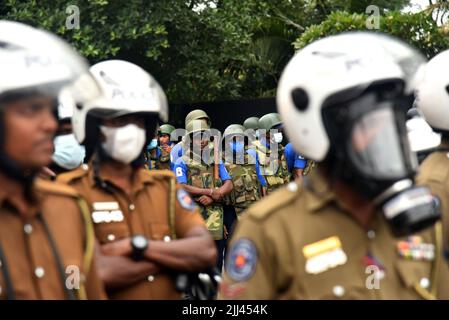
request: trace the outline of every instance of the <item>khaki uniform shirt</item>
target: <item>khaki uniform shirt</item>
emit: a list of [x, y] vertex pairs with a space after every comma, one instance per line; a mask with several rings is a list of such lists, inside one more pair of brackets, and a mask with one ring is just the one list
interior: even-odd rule
[[[108, 192], [103, 189], [95, 183], [92, 167], [85, 165], [74, 171], [58, 176], [58, 180], [66, 182], [80, 193], [87, 201], [91, 208], [95, 231], [95, 235], [100, 244], [111, 242], [138, 234], [144, 235], [151, 240], [168, 240], [172, 236], [169, 219], [169, 198], [175, 202], [175, 215], [174, 228], [177, 238], [183, 238], [193, 228], [197, 226], [204, 226], [204, 222], [191, 198], [180, 186], [176, 185], [175, 199], [169, 197], [169, 179], [176, 179], [171, 171], [165, 171], [138, 169], [135, 173], [133, 181], [131, 197], [117, 187]], [[146, 279], [126, 287], [107, 292], [110, 299], [180, 299], [181, 295], [175, 289], [173, 276], [165, 271], [155, 275], [149, 275]], [[107, 176], [102, 176], [103, 181], [113, 184]]]
[[[15, 299], [67, 299], [64, 289], [65, 284], [62, 280], [60, 271], [57, 266], [57, 259], [52, 249], [51, 243], [43, 221], [48, 225], [50, 236], [54, 240], [59, 258], [61, 262], [71, 288], [76, 288], [76, 283], [70, 280], [76, 277], [81, 280], [80, 285], [84, 286], [88, 299], [102, 299], [106, 298], [102, 284], [96, 272], [94, 260], [90, 260], [88, 270], [84, 269], [86, 253], [85, 244], [88, 232], [78, 203], [79, 197], [75, 190], [65, 185], [55, 183], [37, 179], [33, 187], [33, 192], [36, 198], [36, 204], [32, 206], [29, 213], [25, 216], [19, 214], [13, 200], [10, 201], [6, 192], [8, 186], [2, 185], [0, 189], [0, 243], [5, 257], [4, 261], [0, 261], [0, 299], [5, 299], [8, 295], [4, 273], [4, 268], [7, 267], [14, 293]], [[76, 296], [80, 297], [79, 290], [74, 290]], [[93, 249], [88, 254], [93, 254]]]
[[[443, 140], [441, 147], [446, 149], [446, 151], [438, 151], [431, 154], [424, 160], [420, 167], [416, 180], [417, 184], [428, 186], [431, 190], [433, 194], [437, 196], [440, 202], [442, 217], [444, 234], [446, 235], [445, 239], [449, 239], [449, 149], [449, 141]], [[449, 241], [444, 242], [446, 252], [449, 252]]]
[[430, 228], [411, 237], [395, 238], [390, 230], [386, 221], [380, 213], [376, 215], [371, 230], [366, 230], [346, 211], [317, 170], [313, 170], [300, 187], [295, 181], [250, 208], [246, 216], [239, 221], [230, 244], [226, 264], [226, 272], [220, 291], [220, 298], [226, 299], [409, 299], [432, 298], [431, 292], [438, 298], [449, 299], [449, 268], [441, 250], [436, 250], [435, 228]]

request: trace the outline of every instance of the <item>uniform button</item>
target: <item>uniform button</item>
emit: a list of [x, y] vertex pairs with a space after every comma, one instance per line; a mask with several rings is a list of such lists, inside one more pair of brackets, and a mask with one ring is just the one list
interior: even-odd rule
[[108, 234], [107, 236], [107, 240], [110, 241], [114, 241], [116, 237], [115, 236], [114, 234]]
[[370, 239], [374, 239], [376, 235], [375, 231], [373, 230], [369, 230], [367, 233], [367, 237]]
[[430, 282], [428, 278], [422, 278], [420, 281], [420, 286], [426, 289], [430, 286]]
[[29, 235], [30, 234], [32, 233], [33, 229], [32, 225], [30, 224], [25, 224], [24, 227], [24, 232]]
[[335, 286], [334, 286], [332, 290], [333, 294], [337, 297], [341, 297], [345, 294], [345, 290], [344, 287], [343, 287], [339, 285]]
[[81, 167], [84, 171], [88, 171], [89, 168], [87, 164], [82, 164]]
[[296, 192], [298, 190], [298, 186], [296, 182], [290, 182], [287, 187], [290, 192]]
[[41, 267], [37, 267], [35, 270], [35, 274], [37, 278], [42, 278], [45, 274], [45, 270]]
[[132, 211], [135, 209], [135, 205], [134, 204], [130, 204], [129, 206], [129, 210]]
[[147, 278], [147, 279], [149, 282], [153, 282], [155, 278], [154, 277], [153, 275], [149, 275]]
[[170, 236], [164, 236], [163, 241], [166, 242], [170, 242], [171, 240]]

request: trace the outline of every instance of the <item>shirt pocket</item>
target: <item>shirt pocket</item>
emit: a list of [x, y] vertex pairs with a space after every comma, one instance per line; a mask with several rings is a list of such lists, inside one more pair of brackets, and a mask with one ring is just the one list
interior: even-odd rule
[[153, 240], [164, 240], [164, 237], [169, 236], [171, 237], [169, 225], [167, 223], [153, 222], [149, 223], [150, 239]]
[[432, 265], [433, 261], [418, 261], [404, 259], [398, 260], [395, 265], [395, 268], [401, 281], [402, 286], [407, 290], [407, 297], [402, 298], [409, 299], [423, 299], [429, 296], [426, 295], [430, 293], [430, 289], [432, 285], [431, 273]]
[[95, 230], [95, 234], [100, 244], [102, 244], [122, 239], [131, 236], [127, 223], [124, 221], [122, 222], [113, 222], [105, 223], [107, 222], [98, 223], [94, 225]]
[[303, 279], [298, 280], [303, 282], [303, 286], [306, 293], [307, 299], [318, 300], [332, 300], [341, 299], [345, 300], [366, 299], [373, 298], [373, 290], [367, 289], [365, 280], [362, 269], [358, 270], [349, 265], [338, 266], [318, 274], [306, 274]]

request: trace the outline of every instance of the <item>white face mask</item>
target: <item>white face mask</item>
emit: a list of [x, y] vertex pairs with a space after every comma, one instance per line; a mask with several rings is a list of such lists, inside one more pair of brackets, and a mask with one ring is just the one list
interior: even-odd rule
[[85, 150], [84, 146], [80, 145], [75, 138], [74, 134], [68, 134], [64, 135], [56, 136], [54, 140], [55, 151], [52, 158], [55, 163], [59, 166], [63, 168], [68, 170], [72, 170], [76, 168], [82, 164], [85, 156]]
[[146, 140], [146, 131], [134, 124], [129, 124], [122, 127], [114, 127], [100, 126], [101, 131], [107, 140], [102, 143], [102, 147], [110, 157], [117, 161], [128, 164], [138, 158], [142, 151]]
[[281, 143], [283, 139], [283, 134], [280, 132], [276, 133], [273, 134], [274, 140], [277, 143]]

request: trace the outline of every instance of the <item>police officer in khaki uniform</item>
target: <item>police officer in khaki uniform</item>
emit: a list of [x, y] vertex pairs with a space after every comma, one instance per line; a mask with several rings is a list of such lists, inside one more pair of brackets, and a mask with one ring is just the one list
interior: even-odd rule
[[59, 176], [58, 179], [71, 185], [85, 197], [89, 203], [97, 241], [101, 245], [98, 251], [100, 276], [104, 280], [109, 297], [113, 299], [179, 299], [182, 295], [174, 288], [177, 273], [201, 271], [214, 265], [216, 252], [212, 238], [207, 230], [195, 204], [186, 191], [176, 184], [175, 176], [169, 171], [149, 171], [142, 168], [139, 157], [144, 147], [153, 136], [159, 119], [166, 121], [168, 111], [166, 97], [160, 86], [146, 71], [131, 63], [119, 60], [111, 60], [95, 64], [90, 70], [102, 87], [104, 95], [81, 110], [77, 109], [73, 117], [74, 131], [78, 141], [95, 150], [91, 164], [81, 169]]
[[66, 88], [65, 95], [77, 94], [77, 102], [82, 103], [93, 96], [83, 96], [84, 93], [99, 94], [97, 83], [89, 76], [87, 64], [76, 53], [61, 40], [50, 34], [19, 23], [0, 20], [0, 85], [0, 105], [2, 138], [0, 153], [0, 299], [105, 299], [103, 286], [96, 272], [93, 256], [94, 244], [93, 232], [85, 202], [79, 196], [77, 192], [69, 187], [36, 178], [40, 169], [50, 163], [53, 151], [53, 138], [58, 127], [55, 115], [55, 101], [63, 88], [83, 78], [82, 93]]
[[[441, 134], [441, 143], [436, 151], [427, 156], [421, 165], [417, 179], [417, 183], [429, 186], [434, 194], [437, 195], [440, 202], [443, 215], [443, 225], [445, 234], [449, 234], [449, 147], [449, 75], [441, 70], [446, 70], [449, 66], [449, 50], [439, 54], [429, 61], [424, 70], [422, 78], [418, 86], [416, 101], [418, 109], [421, 111], [428, 124], [437, 132]], [[445, 243], [445, 250], [449, 253], [449, 243]], [[428, 140], [432, 141], [432, 137], [427, 136]]]
[[423, 57], [407, 45], [395, 39], [374, 33], [356, 32], [325, 38], [309, 45], [294, 56], [282, 74], [277, 93], [277, 103], [288, 134], [297, 152], [319, 163], [316, 170], [304, 177], [300, 188], [295, 181], [253, 206], [239, 222], [231, 242], [226, 265], [226, 273], [221, 288], [221, 297], [227, 299], [352, 299], [449, 299], [449, 269], [442, 252], [442, 239], [437, 205], [428, 189], [413, 185], [414, 163], [406, 138], [405, 111], [412, 95], [412, 80], [416, 70], [424, 61]]

